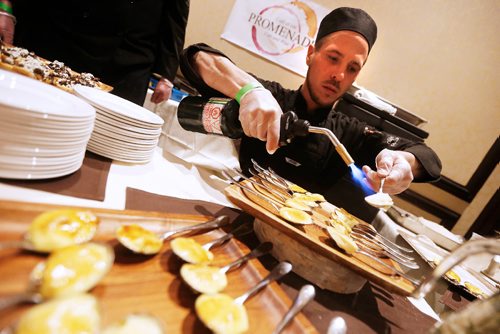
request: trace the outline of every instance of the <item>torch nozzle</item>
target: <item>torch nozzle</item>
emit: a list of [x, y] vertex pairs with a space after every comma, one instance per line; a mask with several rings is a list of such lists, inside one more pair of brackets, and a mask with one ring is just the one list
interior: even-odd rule
[[344, 145], [340, 143], [338, 139], [331, 130], [324, 128], [319, 127], [309, 126], [308, 131], [311, 133], [316, 133], [325, 135], [330, 139], [334, 146], [337, 152], [346, 164], [348, 166], [350, 166], [354, 164], [354, 160], [350, 155]]
[[335, 148], [337, 152], [341, 157], [346, 164], [348, 166], [349, 166], [355, 163], [353, 159], [348, 152], [344, 146], [344, 145], [341, 144], [335, 147]]

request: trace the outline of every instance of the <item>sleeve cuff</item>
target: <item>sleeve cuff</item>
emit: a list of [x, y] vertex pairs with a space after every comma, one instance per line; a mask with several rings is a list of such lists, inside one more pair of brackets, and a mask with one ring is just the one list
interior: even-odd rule
[[405, 149], [406, 152], [412, 153], [420, 163], [422, 169], [421, 174], [415, 177], [414, 182], [429, 182], [438, 181], [441, 175], [442, 164], [439, 158], [433, 150], [428, 147], [424, 145], [417, 145]]

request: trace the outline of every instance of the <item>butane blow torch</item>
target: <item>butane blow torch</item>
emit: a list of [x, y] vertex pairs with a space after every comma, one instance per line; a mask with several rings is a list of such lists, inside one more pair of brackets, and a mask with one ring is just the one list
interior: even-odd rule
[[325, 128], [312, 126], [310, 124], [307, 120], [299, 119], [295, 112], [290, 111], [283, 114], [281, 118], [280, 133], [280, 146], [283, 146], [291, 142], [292, 139], [297, 136], [305, 136], [311, 133], [321, 134], [328, 137], [334, 146], [336, 151], [341, 157], [347, 166], [354, 164], [354, 160], [350, 155], [347, 150], [334, 134], [331, 130]]

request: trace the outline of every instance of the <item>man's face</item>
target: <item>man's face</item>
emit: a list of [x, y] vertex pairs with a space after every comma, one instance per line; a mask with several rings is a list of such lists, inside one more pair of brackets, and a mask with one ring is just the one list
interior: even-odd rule
[[302, 88], [303, 94], [307, 102], [308, 109], [314, 109], [331, 105], [347, 91], [357, 77], [367, 58], [369, 49], [367, 41], [358, 33], [350, 31], [339, 31], [324, 37], [316, 47], [309, 46], [306, 62], [308, 66], [308, 70], [305, 82]]

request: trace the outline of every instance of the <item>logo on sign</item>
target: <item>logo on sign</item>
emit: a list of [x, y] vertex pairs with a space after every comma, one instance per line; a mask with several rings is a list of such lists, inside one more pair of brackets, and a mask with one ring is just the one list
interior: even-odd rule
[[262, 53], [273, 56], [277, 56], [285, 54], [298, 52], [314, 43], [314, 38], [317, 32], [318, 22], [315, 12], [307, 5], [299, 0], [281, 5], [276, 5], [264, 8], [259, 12], [251, 12], [248, 19], [252, 26], [251, 28], [252, 40], [256, 48]]

